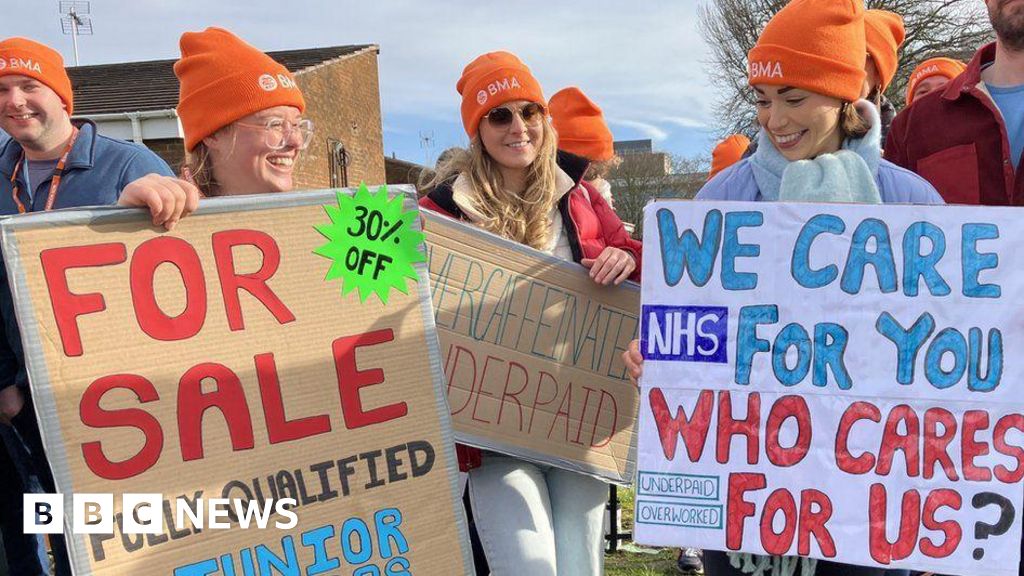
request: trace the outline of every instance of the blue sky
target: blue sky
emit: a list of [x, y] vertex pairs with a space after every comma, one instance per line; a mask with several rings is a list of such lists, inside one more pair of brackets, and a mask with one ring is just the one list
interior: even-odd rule
[[[641, 3], [602, 0], [547, 2], [524, 0], [513, 2], [394, 0], [306, 0], [229, 2], [205, 0], [92, 0], [91, 9], [96, 35], [79, 39], [82, 65], [177, 57], [179, 34], [213, 25], [224, 26], [265, 51], [372, 42], [380, 46], [379, 66], [385, 153], [418, 162], [430, 161], [446, 147], [467, 144], [459, 117], [459, 98], [454, 87], [463, 67], [477, 55], [500, 48], [516, 53], [529, 65], [549, 96], [564, 86], [577, 85], [602, 107], [616, 139], [653, 138], [656, 149], [686, 156], [708, 154], [713, 142], [711, 111], [715, 94], [704, 72], [707, 51], [697, 29], [697, 2], [692, 0], [645, 0]], [[6, 1], [0, 36], [24, 35], [60, 49], [68, 63], [73, 63], [71, 38], [61, 34], [56, 0]], [[432, 134], [433, 147], [421, 147], [420, 134]]]

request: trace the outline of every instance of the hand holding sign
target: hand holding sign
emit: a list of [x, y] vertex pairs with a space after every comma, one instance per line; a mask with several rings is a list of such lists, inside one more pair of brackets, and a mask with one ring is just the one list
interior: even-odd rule
[[596, 259], [583, 258], [580, 263], [590, 270], [590, 278], [599, 284], [606, 285], [613, 283], [619, 285], [628, 278], [636, 268], [636, 261], [629, 253], [621, 249], [609, 246], [605, 248]]

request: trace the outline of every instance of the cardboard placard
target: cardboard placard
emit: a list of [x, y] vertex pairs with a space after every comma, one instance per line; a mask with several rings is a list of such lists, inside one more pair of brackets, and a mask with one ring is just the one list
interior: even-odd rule
[[[53, 212], [6, 219], [2, 224], [4, 256], [9, 269], [39, 421], [58, 488], [72, 511], [71, 493], [112, 493], [119, 513], [123, 493], [161, 493], [173, 507], [173, 498], [296, 498], [297, 526], [287, 530], [273, 528], [181, 530], [165, 515], [162, 535], [122, 535], [120, 516], [112, 535], [68, 534], [75, 574], [132, 575], [257, 574], [432, 574], [473, 573], [465, 522], [457, 487], [454, 440], [444, 398], [442, 368], [435, 338], [424, 264], [416, 265], [421, 282], [408, 282], [408, 294], [393, 292], [386, 306], [374, 297], [361, 304], [356, 292], [343, 297], [339, 283], [324, 281], [331, 262], [312, 252], [326, 240], [313, 226], [329, 222], [323, 205], [337, 202], [334, 190], [206, 200], [171, 232], [154, 229], [141, 211], [105, 209]], [[406, 190], [406, 210], [416, 209]]]
[[435, 318], [447, 380], [447, 394], [457, 440], [471, 445], [590, 475], [621, 484], [632, 483], [636, 460], [635, 418], [639, 400], [638, 391], [626, 374], [620, 354], [637, 333], [638, 287], [631, 283], [607, 287], [596, 285], [581, 266], [555, 258], [452, 219], [424, 211], [428, 262]]
[[646, 356], [642, 386], [635, 538], [643, 544], [692, 546], [736, 552], [809, 557], [859, 565], [961, 574], [1017, 575], [1024, 465], [1024, 398], [1019, 389], [1024, 373], [1018, 350], [1024, 334], [1024, 318], [1015, 310], [1024, 291], [1024, 257], [1019, 209], [971, 207], [665, 201], [646, 206], [641, 352]]

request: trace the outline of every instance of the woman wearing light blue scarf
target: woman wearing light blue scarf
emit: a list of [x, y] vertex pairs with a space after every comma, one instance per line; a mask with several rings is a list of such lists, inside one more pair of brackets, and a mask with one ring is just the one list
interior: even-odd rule
[[[776, 147], [773, 137], [763, 124], [757, 138], [758, 146], [754, 154], [720, 173], [700, 190], [696, 199], [713, 200], [837, 202], [941, 204], [942, 199], [931, 185], [922, 178], [881, 158], [880, 122], [877, 110], [869, 101], [861, 100], [854, 103], [842, 104], [837, 108], [853, 107], [858, 119], [867, 128], [863, 135], [838, 139], [836, 149], [815, 150], [805, 158], [791, 159]], [[805, 106], [825, 97], [794, 88], [780, 96], [791, 100], [807, 98], [798, 105]], [[784, 128], [791, 130], [800, 119], [788, 120]], [[786, 112], [794, 117], [806, 113], [795, 108]], [[780, 100], [776, 106], [791, 106], [784, 99]], [[840, 130], [837, 109], [835, 130]], [[758, 94], [761, 103], [769, 98]], [[769, 86], [767, 92], [777, 92]]]
[[[756, 153], [724, 171], [707, 183], [697, 195], [697, 200], [942, 204], [941, 197], [926, 180], [881, 158], [880, 131], [881, 122], [875, 106], [867, 100], [844, 102], [802, 89], [780, 86], [755, 85], [760, 129]], [[907, 571], [850, 566], [795, 557], [773, 557], [705, 551], [704, 564], [706, 576], [903, 576]], [[626, 364], [636, 366], [636, 355], [631, 357]]]
[[[942, 198], [926, 180], [881, 158], [881, 122], [875, 105], [859, 98], [864, 82], [865, 46], [864, 9], [861, 0], [793, 0], [771, 20], [748, 55], [750, 84], [756, 99], [759, 130], [756, 153], [714, 176], [697, 195], [697, 200], [942, 204]], [[706, 576], [905, 576], [907, 571], [845, 565], [802, 557], [764, 556], [707, 551], [703, 560]], [[635, 341], [623, 357], [632, 376], [640, 377], [642, 358]]]

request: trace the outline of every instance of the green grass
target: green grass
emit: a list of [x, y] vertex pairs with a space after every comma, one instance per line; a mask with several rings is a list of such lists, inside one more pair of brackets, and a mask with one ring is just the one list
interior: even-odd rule
[[634, 490], [620, 487], [617, 492], [622, 513], [622, 527], [623, 531], [631, 531], [633, 527], [635, 500]]
[[[677, 549], [671, 548], [658, 549], [638, 546], [630, 542], [620, 546], [619, 551], [613, 554], [606, 554], [604, 575], [609, 576], [679, 576], [680, 572], [676, 568]], [[622, 531], [631, 532], [633, 528], [634, 500], [634, 492], [630, 489], [620, 488], [618, 494], [622, 515]]]
[[649, 554], [621, 551], [614, 554], [607, 554], [605, 558], [605, 566], [604, 575], [609, 576], [659, 576], [668, 575], [679, 576], [680, 574], [676, 568], [676, 557], [677, 551], [673, 549], [662, 549], [656, 554]]

